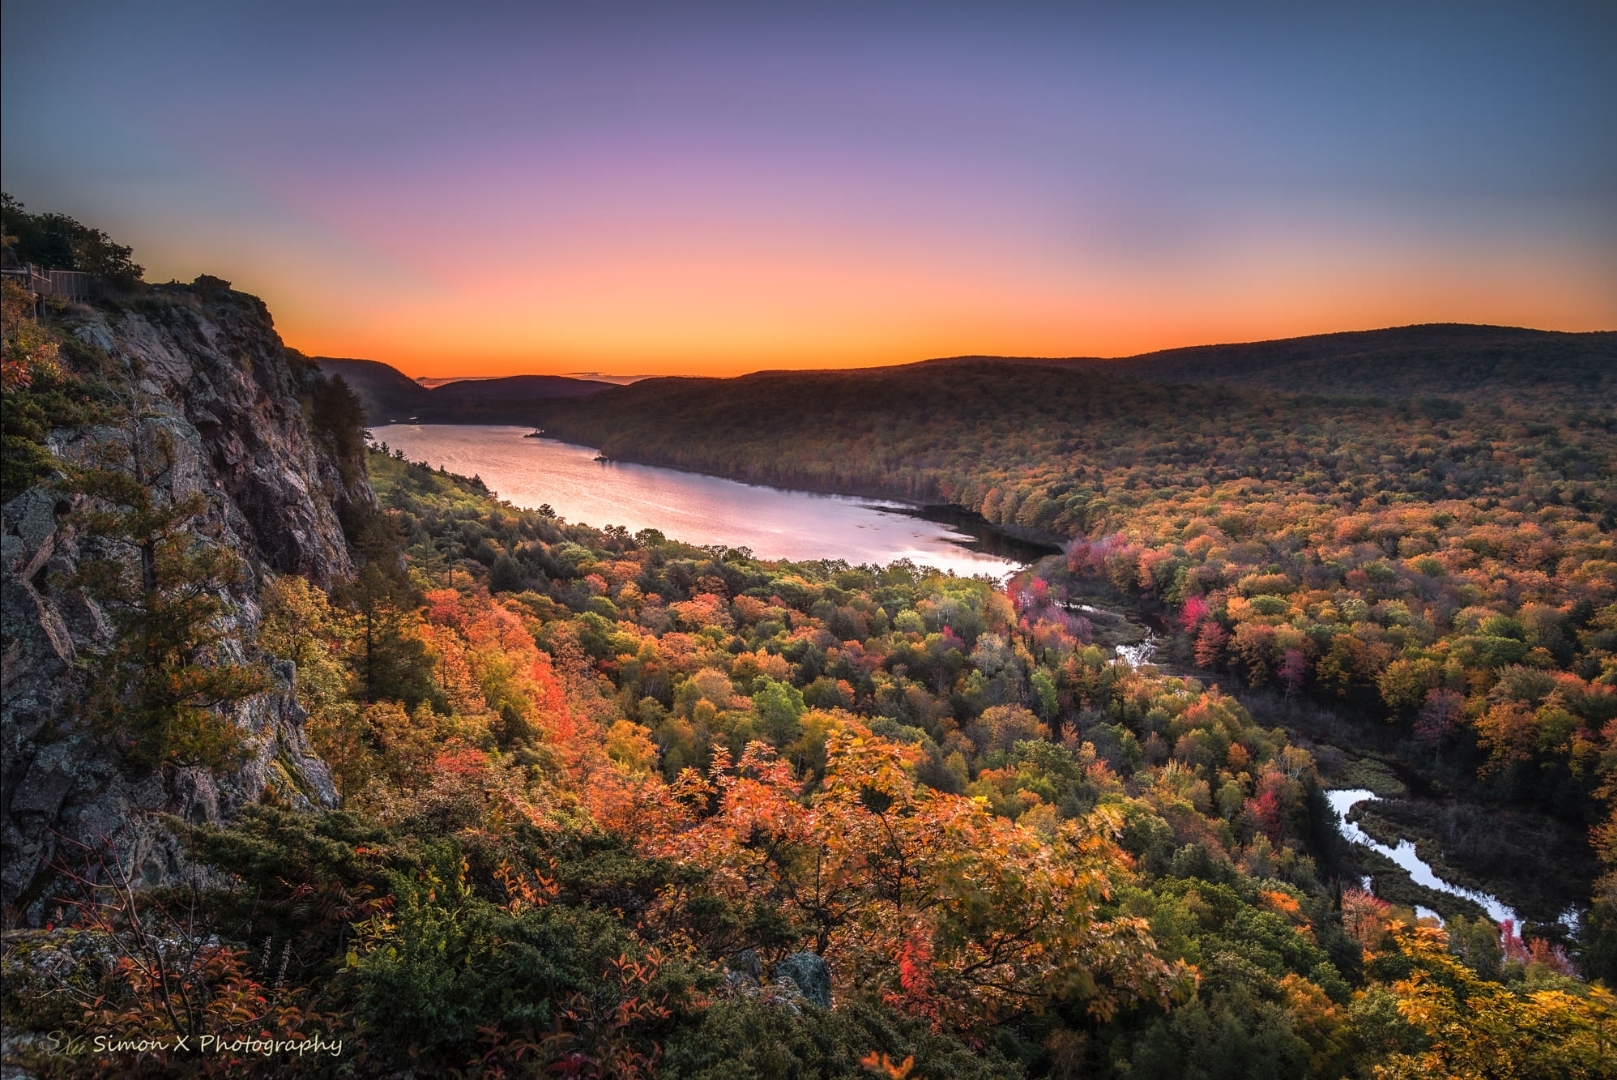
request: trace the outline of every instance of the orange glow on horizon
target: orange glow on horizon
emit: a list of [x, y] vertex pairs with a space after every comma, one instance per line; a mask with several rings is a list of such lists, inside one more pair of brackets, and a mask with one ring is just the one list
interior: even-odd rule
[[1256, 255], [1230, 264], [1214, 285], [1204, 272], [1175, 281], [1034, 268], [1012, 275], [951, 275], [931, 266], [901, 265], [756, 267], [713, 264], [682, 269], [641, 263], [627, 275], [602, 263], [564, 282], [491, 274], [488, 279], [431, 284], [402, 299], [390, 291], [311, 294], [296, 283], [236, 284], [264, 296], [287, 343], [308, 354], [382, 360], [412, 377], [440, 378], [593, 372], [606, 374], [732, 376], [766, 369], [828, 369], [892, 365], [951, 355], [1123, 357], [1184, 346], [1251, 341], [1435, 322], [1483, 323], [1575, 332], [1617, 327], [1617, 302], [1600, 288], [1602, 276], [1558, 261], [1483, 261], [1394, 279], [1377, 274], [1373, 259], [1305, 264]]
[[[680, 187], [591, 202], [582, 194], [645, 170], [584, 170], [548, 203], [506, 192], [491, 208], [470, 190], [457, 200], [478, 210], [405, 228], [407, 194], [380, 187], [289, 188], [277, 195], [278, 215], [234, 221], [227, 232], [198, 224], [126, 234], [148, 261], [150, 280], [188, 279], [204, 268], [265, 299], [286, 342], [308, 354], [379, 360], [413, 377], [443, 378], [594, 371], [619, 375], [736, 375], [764, 369], [825, 369], [893, 365], [952, 355], [1123, 357], [1170, 348], [1442, 322], [1581, 331], [1617, 328], [1617, 259], [1585, 231], [1491, 227], [1295, 210], [1153, 230], [1106, 226], [1075, 211], [1063, 227], [1001, 199], [941, 206], [902, 201], [886, 214], [866, 206], [748, 205], [742, 182], [716, 193], [692, 177]], [[513, 185], [492, 170], [480, 183]]]

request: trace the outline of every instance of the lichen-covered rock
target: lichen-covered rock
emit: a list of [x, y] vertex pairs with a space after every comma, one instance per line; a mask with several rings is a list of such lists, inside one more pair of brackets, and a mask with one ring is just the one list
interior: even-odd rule
[[823, 958], [812, 952], [802, 951], [788, 955], [774, 966], [775, 983], [779, 985], [788, 982], [796, 987], [806, 1000], [820, 1007], [829, 1008], [831, 1004], [831, 980], [829, 968]]
[[[93, 733], [73, 705], [85, 695], [86, 657], [109, 644], [113, 628], [93, 600], [64, 585], [85, 558], [108, 556], [102, 540], [80, 534], [72, 519], [80, 498], [43, 482], [0, 507], [0, 647], [4, 702], [0, 725], [4, 789], [0, 815], [0, 896], [9, 922], [37, 923], [47, 915], [53, 863], [66, 857], [74, 841], [107, 841], [146, 884], [174, 880], [184, 857], [157, 818], [167, 813], [196, 823], [223, 820], [270, 789], [283, 803], [310, 808], [333, 807], [338, 802], [328, 769], [310, 749], [293, 689], [294, 666], [272, 663], [273, 687], [232, 707], [231, 719], [248, 734], [249, 758], [241, 768], [223, 776], [198, 768], [139, 769]], [[269, 575], [294, 572], [327, 587], [353, 572], [339, 514], [353, 501], [374, 499], [357, 462], [343, 462], [313, 430], [305, 406], [319, 371], [285, 350], [261, 301], [240, 293], [161, 286], [135, 310], [83, 312], [74, 330], [81, 341], [107, 354], [110, 386], [126, 419], [115, 425], [54, 432], [50, 447], [66, 461], [99, 459], [107, 447], [162, 435], [171, 451], [153, 488], [161, 503], [201, 492], [207, 508], [192, 524], [202, 541], [230, 548], [246, 570], [227, 596], [226, 660], [265, 663], [253, 645], [260, 616], [256, 599]]]

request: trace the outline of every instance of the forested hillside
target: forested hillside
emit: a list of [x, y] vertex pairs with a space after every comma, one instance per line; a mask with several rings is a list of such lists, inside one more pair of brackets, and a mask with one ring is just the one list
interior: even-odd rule
[[609, 388], [609, 383], [558, 376], [532, 375], [454, 380], [429, 389], [386, 364], [377, 361], [319, 357], [314, 360], [327, 376], [341, 377], [357, 395], [367, 423], [378, 425], [415, 420], [430, 423], [531, 424], [552, 402], [588, 396]]
[[1388, 399], [1452, 397], [1485, 403], [1508, 400], [1532, 405], [1603, 407], [1617, 399], [1617, 332], [1561, 333], [1514, 328], [1453, 324], [1435, 324], [1379, 330], [1330, 334], [1263, 342], [1189, 347], [1115, 360], [1069, 360], [1056, 363], [1095, 373], [1108, 372], [1161, 382], [1230, 384], [1291, 393], [1352, 394]]
[[[1571, 404], [1532, 405], [1508, 394], [1483, 402], [1438, 398], [1400, 400], [1279, 394], [1241, 387], [1168, 385], [1033, 364], [961, 362], [857, 373], [773, 373], [737, 379], [637, 384], [576, 407], [548, 424], [552, 433], [602, 447], [605, 454], [783, 485], [956, 503], [1011, 531], [1064, 539], [1070, 573], [1133, 598], [1180, 629], [1172, 652], [1181, 664], [1358, 717], [1372, 726], [1347, 738], [1384, 749], [1432, 782], [1475, 797], [1542, 808], [1583, 830], [1608, 819], [1608, 766], [1599, 765], [1613, 737], [1617, 571], [1617, 411]], [[1522, 852], [1496, 847], [1486, 859], [1517, 862]]]
[[1105, 531], [1141, 505], [1170, 502], [1204, 486], [1243, 480], [1273, 483], [1329, 505], [1354, 506], [1363, 500], [1478, 498], [1572, 502], [1601, 519], [1617, 501], [1609, 486], [1615, 394], [1591, 403], [1528, 407], [1508, 393], [1473, 405], [1452, 398], [1289, 395], [1244, 387], [1170, 384], [1029, 362], [981, 360], [848, 372], [764, 373], [733, 379], [648, 380], [552, 411], [547, 424], [551, 433], [600, 447], [608, 456], [715, 472], [739, 478], [808, 488], [952, 502], [1006, 526], [1068, 537]]
[[[510, 507], [472, 481], [363, 445], [359, 400], [282, 347], [260, 302], [205, 278], [77, 305], [35, 303], [7, 285], [5, 329], [6, 904], [0, 986], [6, 1068], [45, 1077], [296, 1076], [835, 1078], [1608, 1076], [1617, 1029], [1617, 875], [1604, 878], [1580, 924], [1494, 925], [1467, 899], [1424, 889], [1337, 835], [1324, 792], [1328, 780], [1397, 790], [1397, 758], [1325, 744], [1265, 722], [1228, 689], [1275, 687], [1266, 704], [1340, 703], [1348, 722], [1395, 734], [1456, 777], [1577, 820], [1599, 820], [1617, 785], [1617, 659], [1609, 413], [1285, 398], [1242, 389], [1195, 390], [1011, 365], [680, 384], [577, 412], [631, 453], [635, 438], [708, 467], [951, 498], [1005, 525], [1071, 537], [1066, 550], [1002, 586], [913, 567], [776, 562]], [[1165, 615], [1163, 667], [1119, 659], [1117, 622], [1096, 601]]]

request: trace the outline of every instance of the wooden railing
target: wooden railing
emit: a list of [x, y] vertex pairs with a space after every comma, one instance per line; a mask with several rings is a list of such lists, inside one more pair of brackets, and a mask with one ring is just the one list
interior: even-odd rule
[[57, 270], [44, 270], [31, 263], [25, 267], [4, 269], [3, 274], [37, 296], [53, 296], [71, 299], [86, 299], [94, 297], [98, 291], [95, 280], [91, 274], [85, 272]]

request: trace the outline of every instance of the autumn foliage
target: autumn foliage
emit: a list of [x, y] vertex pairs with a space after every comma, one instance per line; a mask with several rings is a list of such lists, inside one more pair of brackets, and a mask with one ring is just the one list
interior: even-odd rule
[[[1454, 945], [1407, 935], [1395, 906], [1332, 881], [1318, 861], [1319, 780], [1312, 757], [1214, 686], [1118, 662], [1062, 599], [1069, 580], [1019, 579], [1008, 589], [914, 569], [776, 563], [517, 512], [444, 475], [377, 453], [370, 463], [405, 576], [330, 595], [290, 576], [265, 589], [261, 648], [295, 662], [312, 740], [334, 768], [345, 811], [314, 820], [273, 805], [252, 809], [231, 829], [190, 831], [192, 851], [223, 875], [198, 902], [208, 942], [187, 974], [212, 1009], [248, 1003], [263, 1030], [304, 1031], [314, 1016], [362, 1055], [330, 1063], [368, 1076], [410, 1067], [506, 1076], [893, 1075], [1178, 1075], [1209, 1056], [1293, 1075], [1404, 1074], [1497, 1043], [1526, 1061], [1558, 1060], [1548, 1042], [1509, 1033], [1530, 1021], [1565, 1034], [1573, 1063], [1599, 1045], [1608, 1006], [1548, 945], [1483, 930]], [[1209, 589], [1182, 603], [1177, 624], [1222, 665], [1261, 660], [1291, 693], [1316, 685], [1296, 672], [1310, 638], [1251, 597]], [[159, 985], [116, 963], [86, 986], [128, 1016], [153, 1017], [163, 1008]], [[785, 972], [801, 952], [825, 961], [832, 1008], [815, 1006]], [[1452, 699], [1410, 698], [1443, 733], [1471, 716], [1465, 680]], [[1458, 963], [1481, 990], [1450, 1000], [1399, 957], [1445, 972]], [[1564, 671], [1540, 695], [1569, 710], [1598, 689]], [[1132, 552], [1122, 541], [1086, 550], [1087, 574]], [[139, 918], [173, 910], [175, 897], [130, 895]], [[96, 910], [64, 896], [63, 920], [84, 927]], [[496, 583], [487, 549], [497, 544], [516, 578]], [[17, 1007], [44, 1008], [23, 980]], [[1501, 744], [1528, 745], [1501, 719]]]
[[[1091, 362], [961, 362], [882, 372], [781, 374], [631, 387], [561, 407], [554, 424], [611, 454], [794, 486], [949, 503], [1058, 553], [1000, 585], [899, 563], [784, 562], [516, 509], [471, 480], [362, 447], [358, 404], [339, 383], [309, 382], [303, 414], [354, 492], [363, 463], [378, 499], [351, 498], [341, 517], [356, 572], [328, 589], [239, 560], [201, 541], [200, 496], [157, 506], [149, 491], [175, 449], [112, 391], [99, 355], [8, 282], [3, 307], [4, 500], [57, 473], [76, 500], [80, 575], [35, 582], [78, 591], [108, 631], [81, 708], [128, 766], [190, 776], [236, 767], [255, 738], [245, 708], [291, 665], [310, 743], [331, 767], [342, 808], [320, 815], [271, 746], [259, 804], [230, 808], [228, 825], [156, 817], [130, 837], [63, 837], [56, 892], [28, 900], [49, 925], [6, 931], [1, 959], [6, 1065], [42, 1076], [481, 1076], [807, 1078], [1605, 1076], [1617, 1050], [1617, 734], [1617, 441], [1600, 334], [1523, 346], [1519, 332], [1415, 328], [1425, 360], [1368, 367], [1406, 395], [1390, 401], [1350, 367], [1308, 375], [1324, 394], [1282, 395], [1239, 371], [1194, 389]], [[1336, 839], [1323, 785], [1340, 750], [1264, 718], [1316, 710], [1389, 761], [1578, 824], [1608, 867], [1576, 929], [1418, 915]], [[136, 283], [129, 250], [66, 217], [28, 214], [7, 197], [5, 223], [32, 258]], [[106, 459], [63, 467], [55, 432], [114, 425]], [[1155, 663], [1126, 662], [1114, 607], [1157, 627]], [[194, 1052], [200, 1037], [269, 1042], [271, 1051]], [[316, 1038], [334, 1052], [272, 1049]]]

